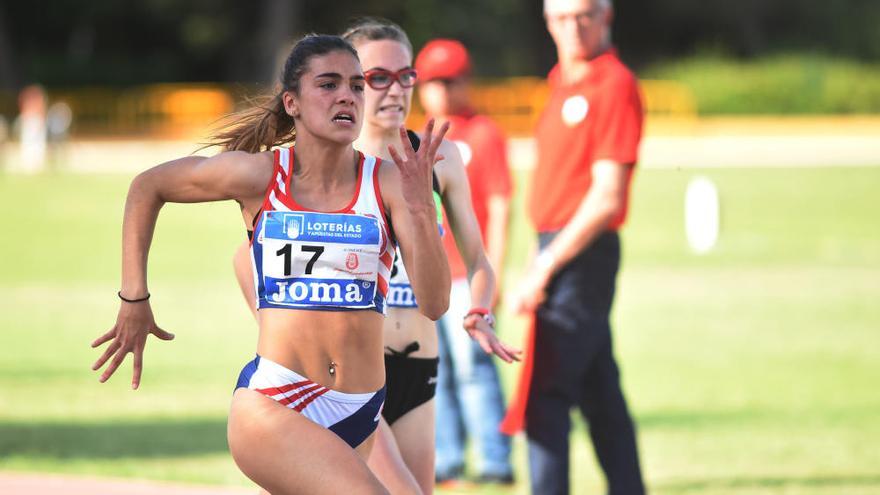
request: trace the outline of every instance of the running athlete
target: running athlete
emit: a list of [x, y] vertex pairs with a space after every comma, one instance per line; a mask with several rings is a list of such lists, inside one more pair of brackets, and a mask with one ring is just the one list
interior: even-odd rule
[[[432, 493], [434, 482], [434, 409], [433, 398], [436, 387], [438, 344], [435, 326], [424, 306], [430, 303], [414, 291], [408, 269], [397, 256], [392, 272], [388, 300], [389, 311], [384, 328], [384, 336], [387, 395], [376, 443], [368, 465], [393, 493]], [[406, 121], [417, 76], [412, 67], [413, 51], [407, 35], [400, 27], [387, 21], [368, 19], [353, 25], [343, 36], [355, 46], [365, 69], [365, 125], [354, 147], [380, 157], [386, 157], [399, 138], [397, 129]], [[484, 253], [479, 227], [472, 210], [467, 176], [455, 145], [445, 140], [440, 146], [439, 153], [446, 157], [435, 164], [433, 184], [436, 201], [445, 207], [452, 232], [464, 259], [471, 282], [473, 311], [463, 322], [464, 328], [485, 352], [495, 354], [507, 362], [519, 359], [519, 352], [499, 341], [494, 333], [488, 311], [481, 309], [490, 307], [494, 288], [494, 276]], [[235, 271], [245, 294], [253, 292], [248, 259], [239, 253], [235, 259]], [[410, 131], [409, 138], [414, 148], [425, 146], [422, 137]]]
[[115, 326], [91, 344], [110, 344], [93, 366], [96, 371], [109, 362], [99, 381], [107, 381], [130, 352], [134, 354], [133, 388], [139, 387], [145, 338], [151, 333], [166, 341], [174, 337], [157, 326], [149, 303], [146, 261], [158, 213], [165, 202], [201, 202], [233, 199], [239, 203], [246, 228], [252, 231], [250, 246], [259, 310], [257, 357], [242, 369], [232, 400], [228, 426], [229, 448], [239, 468], [260, 487], [274, 494], [359, 493], [389, 493], [366, 465], [385, 396], [382, 329], [395, 248], [399, 248], [425, 315], [437, 320], [447, 308], [450, 285], [449, 270], [436, 226], [436, 214], [431, 191], [431, 173], [446, 126], [435, 135], [430, 121], [418, 152], [413, 149], [402, 127], [399, 131], [401, 147], [384, 152], [397, 166], [355, 150], [352, 145], [363, 125], [365, 77], [354, 48], [338, 36], [309, 35], [296, 44], [284, 65], [280, 90], [269, 103], [239, 115], [239, 122], [219, 131], [215, 141], [228, 150], [208, 159], [186, 158], [152, 168], [134, 178], [127, 198], [123, 227], [122, 301]]

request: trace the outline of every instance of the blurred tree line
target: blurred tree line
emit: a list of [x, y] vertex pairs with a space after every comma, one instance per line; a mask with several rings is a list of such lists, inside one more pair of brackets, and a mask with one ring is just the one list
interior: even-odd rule
[[[173, 81], [212, 81], [268, 82], [273, 76], [278, 59], [298, 36], [309, 31], [337, 33], [358, 16], [375, 15], [394, 20], [408, 31], [416, 48], [432, 37], [456, 37], [472, 48], [478, 76], [544, 75], [555, 59], [553, 47], [542, 22], [542, 0], [155, 0], [124, 1], [104, 0], [32, 0], [0, 3], [0, 87], [11, 89], [35, 81], [54, 87], [90, 85], [121, 85]], [[637, 69], [660, 62], [701, 53], [747, 59], [767, 54], [808, 52], [872, 62], [880, 58], [880, 0], [615, 0], [616, 15], [614, 37], [625, 60]]]

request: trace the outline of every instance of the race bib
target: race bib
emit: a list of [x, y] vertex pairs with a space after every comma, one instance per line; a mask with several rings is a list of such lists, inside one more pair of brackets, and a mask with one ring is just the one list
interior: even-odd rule
[[403, 262], [401, 258], [399, 248], [395, 252], [395, 256], [392, 268], [387, 299], [388, 306], [392, 307], [411, 308], [416, 308], [417, 304], [411, 284]]
[[378, 219], [363, 215], [302, 212], [267, 211], [263, 213], [262, 226], [258, 240], [262, 245], [262, 270], [266, 301], [274, 305], [306, 308], [304, 307], [372, 308], [375, 304], [380, 250], [382, 239]]
[[[389, 288], [387, 298], [387, 303], [389, 307], [410, 308], [417, 308], [418, 306], [412, 287], [398, 248], [395, 251], [395, 256], [389, 282]], [[443, 224], [442, 198], [437, 190], [433, 190], [433, 197], [435, 205], [438, 230], [441, 237], [445, 235]]]

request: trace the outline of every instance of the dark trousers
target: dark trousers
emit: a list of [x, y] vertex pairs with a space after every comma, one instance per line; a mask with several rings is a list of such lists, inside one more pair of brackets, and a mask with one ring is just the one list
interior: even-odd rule
[[[595, 453], [606, 477], [609, 495], [636, 495], [644, 493], [637, 450], [634, 427], [620, 386], [618, 369], [613, 354], [609, 315], [615, 291], [615, 282], [620, 260], [620, 242], [616, 232], [605, 232], [555, 276], [548, 287], [548, 298], [537, 311], [534, 372], [526, 414], [526, 428], [532, 493], [543, 495], [569, 494], [569, 450], [570, 408], [577, 406], [587, 421]], [[554, 234], [540, 234], [540, 244], [543, 249], [552, 239]]]

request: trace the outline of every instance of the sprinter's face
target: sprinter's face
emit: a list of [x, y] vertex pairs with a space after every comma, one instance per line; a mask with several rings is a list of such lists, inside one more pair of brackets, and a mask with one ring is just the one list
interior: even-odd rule
[[298, 136], [306, 133], [342, 144], [350, 144], [359, 136], [363, 121], [364, 97], [365, 82], [360, 63], [350, 52], [339, 50], [324, 55], [316, 56], [309, 60], [307, 69], [300, 78], [298, 92], [288, 91], [284, 93], [285, 110], [294, 117]]

